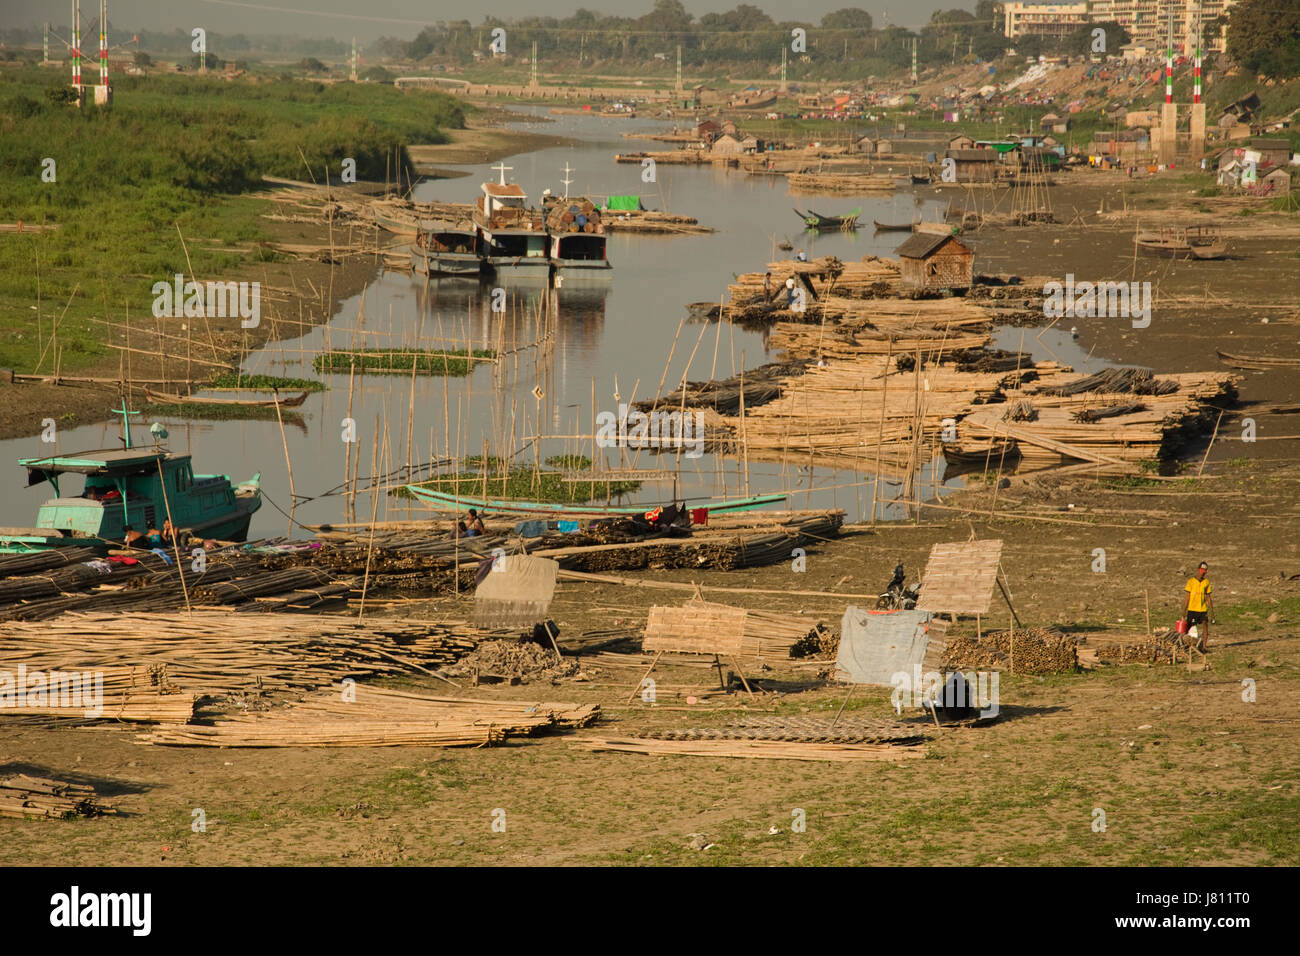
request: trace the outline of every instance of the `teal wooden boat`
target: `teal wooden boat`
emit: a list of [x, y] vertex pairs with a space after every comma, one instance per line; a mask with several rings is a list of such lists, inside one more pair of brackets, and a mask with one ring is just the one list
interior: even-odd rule
[[[190, 456], [174, 454], [161, 447], [145, 448], [132, 446], [128, 416], [139, 414], [123, 407], [112, 411], [123, 416], [123, 448], [18, 460], [28, 471], [28, 487], [49, 481], [56, 496], [40, 506], [35, 529], [0, 529], [0, 552], [9, 553], [67, 546], [93, 546], [103, 551], [124, 541], [126, 527], [146, 533], [149, 528], [161, 528], [169, 513], [177, 528], [200, 537], [228, 541], [246, 541], [252, 515], [261, 507], [260, 474], [236, 486], [227, 475], [195, 475]], [[67, 488], [69, 474], [84, 476], [84, 487], [77, 495]], [[154, 425], [156, 438], [166, 438], [166, 431]]]
[[[479, 511], [525, 515], [539, 515], [612, 516], [640, 514], [652, 509], [656, 505], [641, 505], [623, 506], [534, 502], [517, 500], [459, 496], [414, 485], [406, 485], [405, 490], [418, 500], [438, 510], [467, 511], [472, 508]], [[700, 506], [712, 514], [717, 514], [752, 510], [769, 504], [784, 503], [787, 499], [787, 494], [760, 495], [713, 502]]]

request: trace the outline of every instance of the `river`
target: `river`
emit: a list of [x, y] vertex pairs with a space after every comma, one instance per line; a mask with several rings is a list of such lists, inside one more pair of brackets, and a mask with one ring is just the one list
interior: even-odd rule
[[[909, 189], [882, 198], [791, 198], [784, 181], [703, 166], [658, 166], [655, 183], [643, 182], [641, 166], [614, 163], [613, 154], [657, 147], [621, 136], [624, 132], [668, 130], [666, 121], [571, 115], [548, 116], [544, 107], [528, 108], [517, 125], [581, 141], [508, 157], [506, 175], [539, 204], [543, 188], [562, 193], [567, 163], [570, 195], [638, 194], [645, 206], [693, 216], [717, 232], [698, 236], [611, 235], [607, 246], [614, 274], [603, 284], [566, 284], [544, 305], [541, 285], [505, 282], [505, 312], [491, 310], [493, 284], [378, 271], [365, 292], [340, 302], [333, 320], [298, 338], [272, 342], [244, 362], [246, 372], [315, 377], [310, 360], [322, 347], [498, 348], [510, 353], [462, 378], [398, 374], [357, 376], [352, 397], [354, 452], [364, 484], [376, 456], [381, 474], [435, 460], [490, 452], [527, 464], [563, 453], [590, 455], [593, 416], [674, 389], [681, 381], [725, 377], [771, 360], [761, 335], [725, 324], [682, 323], [687, 302], [719, 301], [735, 274], [757, 270], [776, 255], [775, 243], [786, 239], [812, 256], [830, 254], [846, 259], [890, 254], [903, 237], [895, 233], [803, 234], [791, 207], [813, 205], [820, 213], [837, 214], [861, 206], [864, 221], [938, 217], [942, 206], [932, 200], [923, 209]], [[163, 418], [172, 451], [193, 454], [196, 473], [226, 473], [237, 483], [260, 471], [266, 504], [254, 519], [251, 537], [268, 537], [289, 532], [290, 483], [284, 445], [292, 461], [297, 520], [307, 524], [342, 521], [349, 375], [323, 375], [328, 391], [312, 394], [283, 430], [272, 420], [188, 421]], [[774, 491], [790, 493], [790, 507], [845, 508], [850, 521], [870, 515], [873, 478], [841, 470], [740, 462], [708, 454], [696, 457], [600, 448], [607, 466], [670, 469], [678, 478], [677, 494], [689, 500]], [[5, 460], [118, 446], [119, 424], [109, 423], [67, 430], [52, 446], [32, 437], [0, 443]], [[471, 202], [500, 172], [486, 165], [462, 167], [467, 176], [420, 183], [413, 198]], [[0, 503], [0, 525], [30, 526], [50, 486], [7, 493]], [[1054, 329], [1045, 342], [1031, 331], [1025, 348], [1077, 362], [1082, 356], [1064, 333]], [[383, 494], [376, 505], [380, 520], [422, 515], [423, 507]], [[675, 489], [669, 481], [645, 484], [633, 502], [666, 502]], [[919, 475], [921, 493], [932, 496], [943, 482], [941, 461]], [[903, 508], [884, 504], [898, 489], [881, 487], [878, 516], [887, 519], [904, 516]], [[1021, 330], [999, 330], [998, 345], [1017, 346]], [[135, 442], [145, 443], [152, 420], [136, 419]], [[357, 519], [368, 520], [373, 500], [360, 497]]]

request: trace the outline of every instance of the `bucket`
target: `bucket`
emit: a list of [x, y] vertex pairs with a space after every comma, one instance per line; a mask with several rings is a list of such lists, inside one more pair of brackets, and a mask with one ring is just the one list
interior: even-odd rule
[[1175, 626], [1176, 632], [1181, 635], [1187, 633], [1187, 621], [1183, 618], [1179, 618]]

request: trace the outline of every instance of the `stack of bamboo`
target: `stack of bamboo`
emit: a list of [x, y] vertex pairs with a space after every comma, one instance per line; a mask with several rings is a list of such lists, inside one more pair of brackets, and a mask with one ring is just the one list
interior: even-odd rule
[[460, 621], [435, 624], [377, 618], [268, 612], [259, 616], [253, 628], [247, 616], [233, 611], [204, 610], [188, 615], [155, 613], [136, 618], [113, 614], [66, 614], [50, 622], [11, 624], [0, 631], [0, 670], [23, 661], [29, 671], [56, 669], [90, 671], [129, 667], [139, 674], [156, 665], [165, 665], [168, 680], [197, 695], [219, 697], [242, 692], [260, 693], [314, 688], [341, 678], [423, 672], [454, 662], [476, 645], [479, 633]]
[[1053, 394], [1080, 377], [1062, 374], [1046, 377], [1032, 387], [1005, 392], [1008, 403], [1031, 399], [1038, 417], [1032, 422], [1002, 422], [1003, 405], [975, 408], [958, 424], [958, 441], [964, 443], [967, 438], [1007, 438], [1016, 440], [1024, 467], [1034, 469], [1081, 461], [1093, 463], [1100, 473], [1124, 473], [1134, 471], [1138, 462], [1169, 456], [1188, 431], [1212, 421], [1211, 407], [1224, 405], [1235, 393], [1236, 378], [1225, 372], [1173, 374], [1162, 378], [1177, 385], [1176, 390], [1157, 395], [1145, 395], [1135, 409], [1123, 414], [1095, 415], [1095, 410], [1112, 411], [1113, 395], [1101, 392]]
[[814, 173], [789, 173], [788, 182], [792, 192], [843, 194], [853, 194], [871, 192], [893, 192], [896, 187], [897, 176], [877, 174], [837, 172], [818, 172]]
[[[900, 274], [897, 262], [869, 256], [857, 261], [844, 262], [829, 256], [809, 261], [781, 260], [768, 263], [765, 271], [771, 275], [769, 282], [774, 293], [778, 292], [787, 277], [794, 276], [800, 281], [807, 279], [819, 297], [832, 290], [839, 295], [851, 298], [863, 298], [895, 294]], [[729, 299], [734, 307], [765, 299], [765, 272], [740, 274], [728, 288]], [[807, 308], [813, 308], [812, 300], [805, 303]]]
[[[168, 680], [166, 668], [160, 665], [133, 667], [120, 666], [96, 668], [93, 675], [82, 669], [79, 674], [66, 667], [53, 667], [44, 671], [29, 664], [26, 671], [29, 683], [40, 671], [45, 693], [35, 702], [30, 690], [17, 702], [7, 703], [0, 711], [0, 716], [33, 716], [161, 723], [185, 723], [193, 717], [196, 696], [177, 687]], [[0, 662], [0, 671], [15, 672], [17, 664], [13, 660]]]
[[326, 747], [357, 746], [482, 746], [502, 743], [511, 737], [529, 736], [555, 729], [586, 726], [599, 718], [599, 705], [497, 701], [429, 696], [365, 686], [337, 687], [319, 690], [301, 702], [271, 711], [217, 722], [211, 726], [167, 727], [140, 736], [141, 742], [174, 746], [268, 747], [303, 746]]
[[114, 807], [96, 801], [94, 789], [90, 786], [30, 776], [23, 773], [0, 778], [0, 816], [23, 818], [38, 817], [65, 819], [77, 816], [91, 817], [117, 813]]
[[1000, 395], [1006, 373], [962, 373], [947, 365], [923, 365], [922, 370], [897, 371], [898, 356], [864, 355], [851, 362], [831, 361], [826, 368], [810, 368], [804, 375], [784, 381], [781, 397], [741, 416], [725, 417], [724, 421], [751, 460], [827, 464], [867, 471], [879, 464], [883, 472], [896, 473], [920, 462], [916, 443], [927, 436], [937, 443], [945, 419], [954, 419]]
[[[792, 647], [813, 632], [822, 633], [827, 630], [826, 625], [816, 618], [796, 613], [788, 613], [766, 610], [746, 609], [740, 646], [740, 655], [747, 657], [789, 659]], [[739, 610], [728, 605], [707, 601], [700, 597], [693, 597], [683, 606], [691, 612], [699, 611], [701, 618], [711, 612]]]

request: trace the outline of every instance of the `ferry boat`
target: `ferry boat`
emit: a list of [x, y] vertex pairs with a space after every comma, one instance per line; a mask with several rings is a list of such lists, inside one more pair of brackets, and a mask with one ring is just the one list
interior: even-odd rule
[[431, 221], [423, 224], [415, 242], [410, 247], [412, 270], [429, 276], [479, 276], [485, 269], [482, 241], [473, 222]]
[[532, 273], [549, 277], [551, 264], [548, 254], [548, 237], [541, 212], [527, 206], [527, 196], [520, 185], [505, 182], [505, 172], [511, 168], [500, 164], [494, 168], [500, 171], [500, 182], [484, 182], [474, 212], [474, 221], [481, 245], [481, 257], [491, 273]]
[[[29, 487], [49, 481], [55, 496], [40, 506], [35, 529], [0, 528], [0, 554], [74, 546], [90, 546], [105, 554], [110, 546], [121, 546], [128, 527], [141, 532], [161, 527], [169, 515], [177, 528], [199, 537], [227, 541], [246, 541], [253, 513], [261, 507], [260, 473], [236, 487], [227, 476], [194, 474], [190, 455], [174, 454], [157, 445], [151, 449], [132, 445], [129, 416], [141, 413], [127, 410], [125, 402], [112, 412], [123, 416], [123, 448], [94, 450], [66, 455], [19, 459], [19, 465], [27, 469]], [[79, 494], [67, 486], [71, 475], [83, 476], [85, 485]], [[166, 437], [166, 431], [156, 424], [152, 429], [157, 441]]]

